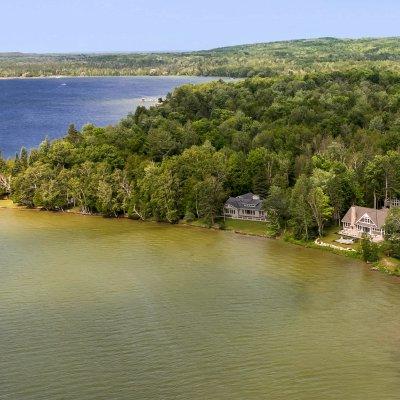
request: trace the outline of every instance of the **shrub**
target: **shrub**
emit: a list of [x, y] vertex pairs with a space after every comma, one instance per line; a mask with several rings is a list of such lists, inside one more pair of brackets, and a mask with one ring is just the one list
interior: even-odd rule
[[361, 253], [364, 260], [364, 261], [369, 262], [375, 262], [379, 260], [379, 246], [375, 243], [373, 243], [369, 237], [365, 236], [361, 239]]

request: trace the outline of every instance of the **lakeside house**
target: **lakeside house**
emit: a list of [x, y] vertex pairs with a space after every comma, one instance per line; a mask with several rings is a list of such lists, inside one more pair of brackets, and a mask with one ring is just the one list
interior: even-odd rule
[[400, 199], [396, 198], [386, 198], [385, 203], [385, 208], [400, 207]]
[[342, 220], [342, 229], [339, 233], [342, 235], [355, 238], [360, 238], [364, 235], [368, 235], [375, 242], [379, 242], [384, 240], [384, 226], [389, 209], [385, 208], [379, 210], [377, 209], [356, 206], [352, 206], [345, 215]]
[[224, 206], [224, 217], [226, 218], [244, 220], [261, 221], [265, 221], [266, 219], [265, 213], [262, 209], [262, 204], [263, 200], [259, 196], [252, 193], [249, 193], [235, 197], [230, 197], [226, 202]]

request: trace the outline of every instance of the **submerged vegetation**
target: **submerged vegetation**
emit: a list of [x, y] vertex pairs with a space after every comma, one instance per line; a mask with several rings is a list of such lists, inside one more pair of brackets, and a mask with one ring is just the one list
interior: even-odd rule
[[243, 77], [267, 77], [297, 74], [304, 74], [317, 71], [322, 72], [342, 71], [357, 68], [383, 67], [400, 73], [399, 61], [400, 57], [400, 38], [365, 39], [349, 40], [330, 38], [310, 39], [236, 46], [203, 51], [179, 53], [137, 53], [115, 54], [42, 54], [0, 53], [0, 77], [68, 75], [72, 76], [117, 75], [197, 75]]

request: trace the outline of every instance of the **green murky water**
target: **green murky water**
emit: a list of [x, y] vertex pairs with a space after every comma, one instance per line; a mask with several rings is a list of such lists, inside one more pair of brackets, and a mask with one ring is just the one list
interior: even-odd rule
[[400, 399], [400, 281], [368, 270], [360, 263], [337, 256], [276, 242], [199, 229], [30, 211], [0, 210], [0, 399], [75, 399], [283, 399], [287, 400], [338, 399]]

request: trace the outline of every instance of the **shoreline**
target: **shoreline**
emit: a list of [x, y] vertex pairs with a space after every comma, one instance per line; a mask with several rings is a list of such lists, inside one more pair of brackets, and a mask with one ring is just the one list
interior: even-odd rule
[[59, 79], [68, 77], [69, 76], [59, 75], [53, 75], [49, 76], [34, 76], [30, 77], [20, 76], [0, 77], [0, 80], [19, 80], [38, 79]]
[[137, 75], [66, 75], [26, 76], [15, 76], [5, 77], [1, 76], [0, 80], [26, 80], [57, 79], [80, 78], [210, 78], [210, 80], [217, 80], [221, 79], [225, 80], [229, 82], [239, 80], [242, 78], [222, 77], [217, 76], [197, 75], [147, 75], [139, 74]]
[[[214, 226], [209, 227], [197, 220], [192, 222], [188, 222], [181, 220], [175, 225], [181, 227], [203, 229], [228, 232], [232, 234], [267, 240], [277, 240], [284, 243], [305, 248], [314, 249], [359, 261], [365, 265], [370, 271], [383, 273], [390, 276], [395, 277], [400, 279], [400, 273], [394, 270], [389, 260], [385, 257], [374, 263], [365, 262], [358, 251], [345, 251], [317, 244], [314, 240], [307, 242], [288, 237], [282, 235], [276, 238], [272, 238], [261, 234], [247, 232], [236, 229], [227, 228], [218, 228]], [[102, 215], [97, 213], [86, 214], [76, 210], [56, 211], [52, 211], [39, 208], [30, 208], [13, 203], [13, 201], [8, 199], [0, 199], [0, 209], [6, 209], [22, 211], [30, 211], [39, 212], [44, 211], [50, 213], [61, 214], [70, 214], [85, 217], [107, 218]], [[123, 215], [118, 217], [110, 217], [110, 219], [119, 220], [128, 220], [146, 223], [150, 222], [160, 224], [170, 224], [152, 220], [143, 220], [131, 218]]]

